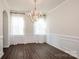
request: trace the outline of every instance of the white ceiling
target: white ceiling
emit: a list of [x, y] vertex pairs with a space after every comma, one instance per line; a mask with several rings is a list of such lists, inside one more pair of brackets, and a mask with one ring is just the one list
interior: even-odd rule
[[[33, 0], [6, 0], [6, 1], [9, 6], [11, 10], [24, 10], [22, 11], [33, 9], [34, 5], [34, 4]], [[46, 12], [54, 8], [64, 1], [65, 0], [37, 0], [37, 9], [42, 11], [46, 11]]]

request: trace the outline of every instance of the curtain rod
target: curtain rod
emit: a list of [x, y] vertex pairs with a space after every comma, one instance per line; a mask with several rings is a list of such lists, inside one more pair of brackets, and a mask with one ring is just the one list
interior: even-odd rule
[[25, 16], [25, 12], [19, 11], [17, 11], [11, 10], [10, 13], [19, 14], [24, 14]]

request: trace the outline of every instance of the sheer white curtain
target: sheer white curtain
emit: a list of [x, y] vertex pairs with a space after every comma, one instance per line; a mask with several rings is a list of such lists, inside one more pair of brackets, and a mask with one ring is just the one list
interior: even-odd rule
[[[34, 43], [32, 42], [36, 43], [34, 42], [39, 43], [41, 43], [46, 41], [46, 24], [47, 26], [46, 21], [44, 18], [40, 18], [39, 20], [35, 22], [31, 25], [30, 26], [30, 22], [27, 21], [30, 19], [26, 18], [27, 17], [23, 14], [17, 14], [11, 13], [11, 16], [9, 24], [9, 37], [10, 45], [13, 44], [22, 44], [26, 43], [24, 44], [29, 43]], [[34, 29], [33, 33], [31, 30], [33, 30]], [[34, 25], [33, 27], [31, 26]], [[28, 33], [27, 34], [27, 32], [28, 32]], [[32, 34], [33, 34], [33, 35], [32, 36]]]
[[19, 14], [12, 14], [11, 17], [11, 35], [24, 35], [24, 16]]
[[34, 35], [46, 35], [47, 24], [45, 19], [43, 18], [39, 18], [38, 21], [34, 22]]
[[9, 34], [10, 44], [16, 44], [22, 42], [23, 38], [24, 40], [25, 30], [24, 32], [25, 26], [25, 19], [24, 14], [19, 14], [11, 13], [10, 17], [9, 28]]

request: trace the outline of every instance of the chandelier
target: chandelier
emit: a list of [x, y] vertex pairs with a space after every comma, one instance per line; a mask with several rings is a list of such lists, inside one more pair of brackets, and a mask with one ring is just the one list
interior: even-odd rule
[[45, 19], [46, 15], [46, 14], [41, 12], [37, 10], [37, 0], [34, 0], [34, 10], [31, 10], [28, 14], [28, 16], [32, 22], [34, 22], [38, 20], [40, 19], [38, 18], [44, 17]]

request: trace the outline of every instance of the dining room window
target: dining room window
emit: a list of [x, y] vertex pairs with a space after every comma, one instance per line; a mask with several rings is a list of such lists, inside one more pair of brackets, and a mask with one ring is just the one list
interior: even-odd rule
[[34, 34], [37, 35], [46, 35], [46, 20], [44, 18], [40, 18], [35, 22], [34, 23]]
[[11, 35], [24, 35], [24, 16], [21, 14], [11, 14], [11, 25], [10, 23], [11, 27]]

